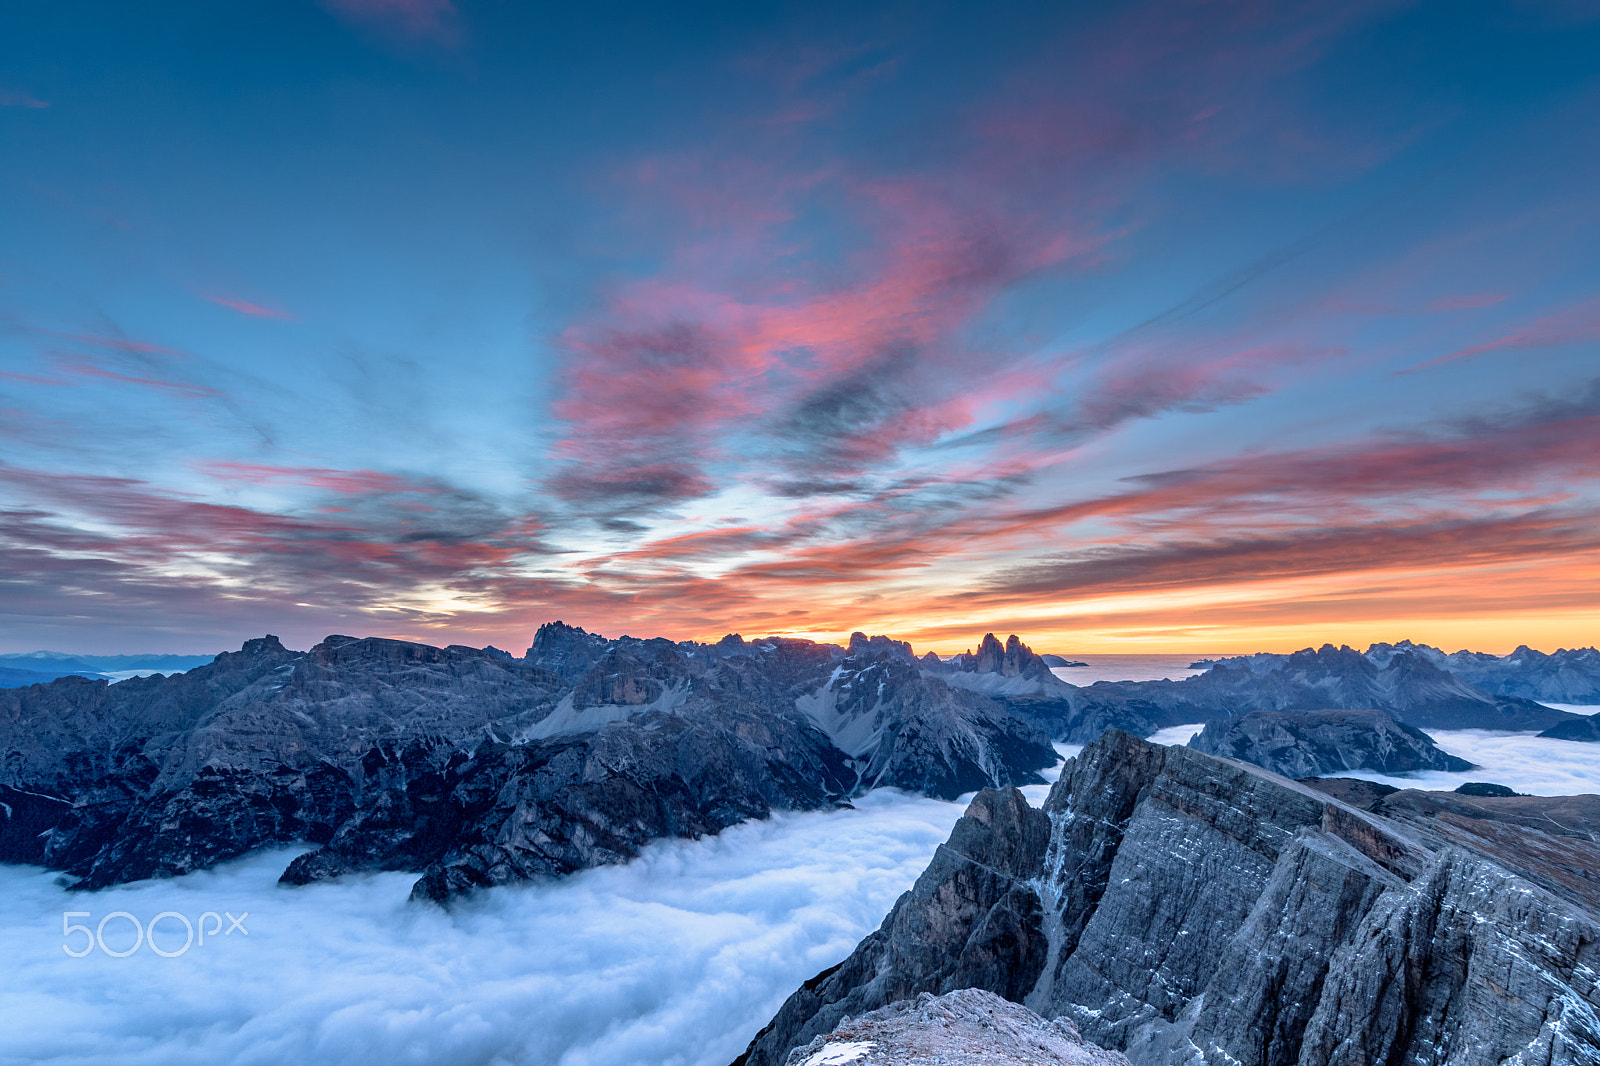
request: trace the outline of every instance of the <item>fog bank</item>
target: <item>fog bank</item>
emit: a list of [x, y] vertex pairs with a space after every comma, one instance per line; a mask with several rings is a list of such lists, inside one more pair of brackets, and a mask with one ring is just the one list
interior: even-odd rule
[[[414, 874], [386, 874], [291, 889], [274, 883], [294, 851], [259, 854], [211, 871], [88, 893], [66, 893], [38, 868], [0, 866], [0, 1061], [10, 1063], [161, 1064], [369, 1063], [378, 1066], [498, 1063], [624, 1064], [726, 1064], [799, 983], [843, 958], [913, 882], [966, 806], [880, 790], [858, 801], [856, 811], [782, 815], [697, 842], [658, 842], [629, 866], [587, 871], [557, 884], [497, 889], [451, 912], [406, 903]], [[110, 911], [125, 910], [144, 923], [163, 911], [248, 913], [248, 935], [214, 936], [177, 958], [161, 958], [144, 946], [128, 957], [68, 957], [63, 950], [62, 911], [91, 911], [91, 929]], [[122, 951], [133, 943], [132, 925], [119, 917], [104, 928], [108, 948]], [[173, 952], [184, 942], [182, 923], [169, 917], [160, 925], [158, 946]]]

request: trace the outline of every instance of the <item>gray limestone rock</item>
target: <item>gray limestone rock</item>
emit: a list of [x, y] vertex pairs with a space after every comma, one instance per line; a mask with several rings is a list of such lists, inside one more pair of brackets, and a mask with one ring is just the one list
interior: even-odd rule
[[1465, 650], [1447, 654], [1439, 649], [1405, 640], [1395, 644], [1379, 643], [1369, 647], [1365, 655], [1381, 666], [1397, 654], [1411, 653], [1492, 694], [1572, 704], [1600, 704], [1600, 650], [1592, 647], [1559, 650], [1548, 655], [1523, 645], [1503, 656]]
[[1046, 1066], [1128, 1066], [1125, 1056], [1088, 1044], [1070, 1023], [1062, 1019], [1047, 1021], [1026, 1008], [979, 989], [963, 989], [935, 997], [927, 993], [845, 1021], [832, 1032], [790, 1052], [785, 1066]]
[[[771, 1066], [850, 1016], [923, 993], [941, 994], [965, 984], [1023, 1003], [1046, 1018], [1068, 1018], [1094, 1044], [1122, 1051], [1135, 1066], [1323, 1066], [1327, 1064], [1592, 1064], [1600, 1061], [1600, 921], [1595, 798], [1477, 797], [1404, 791], [1378, 796], [1370, 812], [1252, 766], [1110, 731], [1068, 763], [1044, 806], [1048, 840], [1027, 805], [985, 792], [914, 888], [847, 960], [796, 991], [739, 1062]], [[1011, 930], [1007, 951], [992, 950], [994, 915]]]
[[320, 847], [292, 862], [282, 880], [298, 884], [360, 870], [406, 870], [424, 874], [415, 895], [436, 900], [476, 888], [625, 861], [658, 836], [697, 837], [776, 810], [825, 810], [871, 787], [894, 786], [948, 799], [990, 785], [1035, 783], [1058, 756], [1041, 730], [989, 700], [920, 675], [905, 645], [882, 638], [856, 640], [855, 651], [801, 640], [726, 638], [714, 645], [603, 637], [553, 622], [541, 628], [526, 660], [489, 650], [333, 635], [305, 653], [265, 637], [180, 676], [133, 679], [113, 685], [74, 677], [0, 694], [0, 856], [65, 870], [81, 889], [190, 872], [270, 844], [309, 842]]

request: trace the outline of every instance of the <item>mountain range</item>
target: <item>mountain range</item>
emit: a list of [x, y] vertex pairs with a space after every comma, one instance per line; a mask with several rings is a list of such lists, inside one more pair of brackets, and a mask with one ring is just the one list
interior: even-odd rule
[[93, 679], [114, 680], [131, 672], [179, 672], [210, 663], [214, 656], [207, 655], [145, 654], [113, 655], [76, 655], [47, 651], [0, 654], [0, 688], [17, 687], [46, 682], [65, 676], [78, 676]]
[[731, 634], [714, 643], [600, 636], [556, 621], [540, 627], [526, 653], [334, 635], [303, 653], [265, 636], [184, 673], [112, 683], [75, 676], [0, 692], [0, 860], [31, 862], [66, 871], [83, 889], [196, 870], [267, 845], [305, 841], [317, 846], [284, 870], [285, 882], [304, 883], [364, 869], [415, 871], [418, 897], [443, 901], [473, 889], [626, 861], [653, 838], [700, 836], [776, 810], [823, 810], [885, 785], [949, 800], [984, 787], [1035, 783], [1058, 759], [1051, 742], [1084, 743], [1115, 727], [1137, 735], [1188, 722], [1209, 722], [1200, 744], [1300, 776], [1366, 769], [1459, 768], [1420, 728], [1592, 729], [1589, 719], [1471, 686], [1412, 649], [1396, 648], [1384, 659], [1329, 645], [1271, 661], [1225, 662], [1184, 681], [1065, 683], [1015, 634], [1003, 643], [989, 633], [973, 651], [945, 660], [888, 637], [853, 634], [847, 646]]
[[1043, 731], [990, 700], [923, 675], [899, 643], [857, 635], [848, 648], [800, 640], [727, 638], [714, 645], [600, 636], [554, 622], [541, 628], [523, 659], [491, 650], [334, 635], [303, 653], [264, 636], [185, 674], [108, 683], [75, 677], [0, 692], [0, 858], [65, 870], [84, 888], [189, 872], [269, 844], [308, 841], [319, 846], [286, 869], [284, 881], [302, 883], [361, 869], [418, 872], [417, 895], [442, 900], [470, 889], [625, 861], [658, 836], [697, 837], [769, 812], [839, 807], [866, 790], [887, 785], [949, 799], [988, 785], [1032, 783], [1059, 759]]
[[[1549, 655], [1522, 645], [1506, 656], [1463, 650], [1448, 654], [1435, 647], [1404, 640], [1397, 643], [1374, 643], [1362, 654], [1380, 668], [1387, 667], [1395, 657], [1405, 655], [1420, 659], [1492, 695], [1574, 704], [1600, 704], [1600, 648], [1561, 649]], [[1253, 655], [1195, 662], [1196, 669], [1223, 664], [1264, 673], [1284, 665], [1290, 656], [1264, 653]]]
[[1519, 696], [1495, 695], [1468, 683], [1417, 653], [1400, 650], [1381, 663], [1352, 649], [1327, 645], [1290, 654], [1213, 662], [1205, 673], [1179, 680], [1100, 682], [1082, 688], [1058, 679], [1042, 658], [1014, 637], [1003, 646], [990, 635], [978, 651], [927, 668], [953, 686], [983, 693], [1037, 722], [1059, 741], [1085, 744], [1110, 727], [1145, 736], [1163, 728], [1262, 711], [1379, 710], [1420, 729], [1542, 730], [1579, 717]]

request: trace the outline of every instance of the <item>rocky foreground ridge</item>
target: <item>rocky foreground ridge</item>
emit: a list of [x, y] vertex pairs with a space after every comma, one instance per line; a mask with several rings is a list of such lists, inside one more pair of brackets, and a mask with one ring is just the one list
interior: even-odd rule
[[302, 653], [265, 636], [186, 674], [107, 683], [72, 677], [0, 693], [0, 858], [65, 870], [83, 889], [195, 870], [266, 845], [306, 840], [320, 846], [288, 867], [283, 880], [303, 883], [358, 870], [408, 870], [423, 874], [413, 894], [438, 901], [475, 888], [626, 861], [652, 838], [699, 836], [772, 811], [826, 809], [874, 787], [892, 786], [948, 799], [989, 785], [1033, 783], [1058, 757], [1040, 729], [984, 697], [923, 675], [900, 643], [857, 635], [848, 648], [801, 640], [728, 638], [711, 645], [597, 636], [554, 622], [541, 628], [525, 657], [471, 648], [335, 636]]
[[737, 1062], [743, 1066], [775, 1066], [841, 1024], [896, 1003], [973, 987], [1073, 1023], [1087, 1041], [1123, 1052], [1135, 1066], [1367, 1066], [1371, 1064], [1570, 1066], [1600, 1062], [1600, 848], [1596, 797], [1476, 797], [1409, 791], [1364, 793], [1365, 809], [1252, 766], [1111, 731], [1070, 760], [1042, 809], [1033, 809], [1015, 789], [981, 792], [913, 888], [845, 961], [797, 989]]
[[1066, 1019], [1045, 1020], [1026, 1008], [978, 989], [962, 989], [937, 997], [925, 992], [914, 1001], [903, 1001], [842, 1023], [832, 1032], [790, 1052], [785, 1066], [1129, 1066], [1126, 1057], [1088, 1044]]

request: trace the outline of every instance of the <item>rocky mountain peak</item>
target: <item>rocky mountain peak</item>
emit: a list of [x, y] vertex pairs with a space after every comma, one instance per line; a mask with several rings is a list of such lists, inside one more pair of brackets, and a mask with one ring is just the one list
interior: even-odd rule
[[727, 656], [745, 654], [749, 654], [751, 648], [739, 633], [729, 633], [723, 637], [712, 646], [715, 653], [720, 656]]
[[855, 632], [850, 635], [847, 651], [850, 656], [858, 658], [868, 658], [885, 656], [910, 662], [916, 660], [910, 643], [893, 639], [883, 635], [868, 636], [861, 632]]
[[287, 652], [277, 636], [269, 634], [262, 637], [246, 640], [240, 650], [240, 654], [252, 657], [281, 655]]
[[570, 682], [578, 680], [600, 659], [612, 644], [604, 638], [558, 620], [540, 625], [524, 658]]
[[960, 658], [960, 669], [966, 672], [999, 674], [1004, 677], [1042, 678], [1054, 678], [1047, 664], [1013, 633], [1003, 645], [992, 632], [984, 636], [976, 652], [969, 651]]

